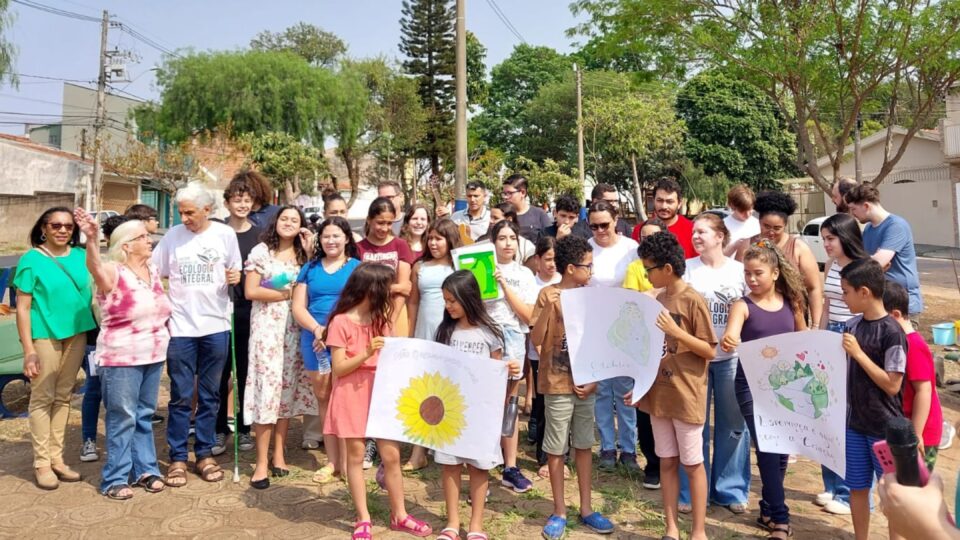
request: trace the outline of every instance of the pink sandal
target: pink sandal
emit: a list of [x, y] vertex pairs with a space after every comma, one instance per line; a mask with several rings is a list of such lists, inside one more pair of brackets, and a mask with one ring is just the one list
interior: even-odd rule
[[390, 529], [394, 531], [405, 532], [417, 537], [425, 537], [432, 534], [432, 528], [426, 522], [419, 520], [408, 514], [403, 520], [397, 520], [393, 517], [391, 517]]
[[487, 535], [482, 532], [469, 532], [467, 536], [467, 540], [489, 540]]
[[372, 524], [369, 520], [355, 523], [355, 528], [352, 536], [352, 540], [372, 540]]
[[438, 536], [436, 540], [459, 540], [460, 536], [458, 530], [449, 527], [443, 529]]

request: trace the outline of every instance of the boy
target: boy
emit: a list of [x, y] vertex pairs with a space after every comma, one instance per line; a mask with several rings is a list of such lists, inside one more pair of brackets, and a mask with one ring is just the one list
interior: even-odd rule
[[846, 323], [847, 327], [843, 337], [843, 347], [849, 358], [847, 392], [848, 406], [846, 436], [846, 484], [850, 490], [850, 504], [856, 540], [868, 539], [870, 519], [869, 493], [874, 473], [882, 476], [882, 469], [872, 450], [873, 443], [885, 438], [885, 429], [890, 419], [903, 416], [901, 405], [901, 386], [906, 366], [907, 339], [902, 328], [885, 310], [883, 300], [885, 277], [880, 264], [871, 259], [860, 259], [850, 263], [841, 270], [841, 288], [844, 301], [855, 316]]
[[[638, 250], [649, 280], [654, 288], [663, 289], [657, 297], [665, 309], [657, 318], [656, 324], [665, 334], [664, 352], [656, 379], [647, 394], [636, 405], [650, 416], [655, 442], [656, 455], [660, 458], [660, 476], [666, 524], [665, 538], [680, 538], [678, 523], [679, 466], [682, 462], [689, 479], [693, 521], [690, 539], [706, 540], [705, 522], [707, 505], [707, 485], [703, 452], [703, 427], [706, 420], [706, 400], [709, 362], [715, 357], [717, 341], [710, 312], [703, 297], [682, 280], [685, 269], [685, 252], [677, 238], [671, 232], [659, 232], [645, 239]], [[629, 404], [630, 395], [624, 399]]]
[[562, 276], [560, 282], [546, 287], [540, 292], [531, 317], [534, 322], [530, 335], [532, 343], [540, 348], [540, 362], [537, 387], [544, 396], [545, 419], [543, 449], [547, 456], [550, 480], [554, 503], [554, 512], [543, 529], [542, 536], [548, 540], [559, 540], [564, 536], [567, 522], [564, 489], [564, 456], [567, 450], [568, 439], [572, 439], [580, 498], [580, 522], [598, 534], [613, 533], [614, 525], [598, 512], [593, 512], [591, 503], [592, 449], [594, 442], [594, 415], [596, 382], [575, 387], [572, 376], [560, 300], [561, 290], [586, 286], [592, 274], [592, 249], [586, 240], [576, 235], [569, 235], [556, 242], [555, 259], [558, 273]]
[[920, 439], [920, 451], [923, 455], [928, 468], [932, 473], [938, 454], [938, 446], [941, 439], [943, 423], [941, 404], [935, 386], [935, 371], [932, 353], [920, 333], [916, 331], [908, 317], [909, 309], [909, 295], [905, 287], [887, 278], [883, 296], [884, 308], [905, 332], [907, 341], [906, 378], [907, 384], [903, 384], [903, 401], [902, 406], [904, 416], [911, 419], [915, 431]]

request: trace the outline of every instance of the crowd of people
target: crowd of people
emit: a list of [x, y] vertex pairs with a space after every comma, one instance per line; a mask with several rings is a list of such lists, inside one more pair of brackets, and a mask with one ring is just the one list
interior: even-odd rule
[[[553, 217], [529, 201], [526, 177], [513, 174], [502, 183], [501, 204], [488, 206], [486, 186], [475, 181], [466, 185], [467, 207], [459, 211], [406, 203], [399, 184], [383, 182], [359, 235], [346, 220], [347, 204], [337, 193], [326, 197], [322, 222], [310, 224], [298, 207], [272, 205], [268, 181], [256, 172], [243, 171], [232, 180], [222, 195], [229, 217], [222, 222], [210, 218], [216, 202], [208, 190], [191, 183], [174, 198], [182, 221], [155, 243], [157, 214], [142, 204], [102, 227], [109, 249], [100, 256], [101, 226], [82, 209], [50, 208], [38, 218], [14, 279], [25, 374], [32, 380], [29, 417], [37, 486], [49, 490], [81, 478], [64, 460], [64, 434], [77, 370], [86, 369], [80, 461], [96, 461], [99, 402], [105, 407], [105, 456], [100, 490], [109, 499], [130, 499], [136, 487], [153, 493], [187, 484], [192, 437], [193, 471], [202, 481], [217, 482], [225, 476], [217, 457], [232, 443], [257, 455], [248, 485], [261, 490], [290, 472], [285, 455], [291, 418], [304, 418], [303, 449], [325, 448], [326, 461], [312, 477], [317, 484], [346, 480], [357, 514], [353, 539], [372, 538], [364, 471], [379, 462], [377, 479], [389, 496], [390, 528], [420, 537], [432, 534], [432, 526], [406, 512], [402, 474], [429, 465], [428, 449], [414, 446], [403, 464], [399, 442], [367, 438], [366, 427], [378, 357], [387, 335], [443, 342], [472, 358], [506, 362], [509, 373], [505, 402], [516, 398], [525, 379], [529, 442], [535, 443], [538, 471], [522, 471], [518, 465], [518, 431], [501, 434], [502, 460], [482, 462], [437, 451], [447, 515], [438, 539], [460, 539], [459, 492], [464, 464], [469, 472], [469, 540], [485, 540], [483, 512], [491, 471], [502, 465], [501, 485], [521, 494], [531, 489], [530, 473], [549, 479], [554, 508], [541, 533], [548, 540], [563, 538], [569, 526], [564, 488], [571, 462], [579, 489], [578, 524], [599, 534], [611, 534], [616, 526], [591, 505], [594, 435], [599, 432], [598, 468], [627, 472], [647, 489], [662, 491], [666, 538], [680, 538], [678, 513], [692, 515], [691, 539], [706, 539], [705, 514], [711, 503], [741, 515], [749, 510], [751, 445], [755, 451], [762, 489], [757, 522], [773, 539], [793, 536], [785, 488], [790, 457], [758, 449], [752, 395], [736, 352], [740, 343], [815, 327], [842, 333], [849, 375], [846, 477], [823, 468], [824, 491], [814, 501], [832, 513], [852, 513], [856, 538], [868, 538], [874, 480], [882, 471], [871, 450], [890, 418], [904, 416], [914, 424], [927, 467], [934, 469], [942, 424], [930, 350], [915, 329], [923, 307], [909, 223], [883, 209], [877, 188], [840, 179], [833, 194], [838, 210], [820, 229], [829, 260], [822, 275], [808, 245], [787, 230], [797, 204], [786, 194], [735, 186], [728, 195], [729, 216], [705, 211], [691, 220], [683, 215], [683, 188], [671, 178], [658, 181], [653, 192], [655, 216], [631, 228], [622, 218], [616, 188], [597, 184], [585, 213], [575, 196], [557, 196]], [[655, 324], [666, 334], [661, 368], [651, 389], [633, 406], [632, 379], [621, 377], [584, 385], [573, 382], [560, 297], [562, 290], [580, 287], [620, 287], [650, 294], [665, 308]], [[455, 271], [451, 251], [474, 241], [493, 243], [502, 298], [484, 301], [473, 273]], [[169, 465], [161, 473], [153, 434], [163, 365], [171, 383], [165, 430]], [[907, 493], [885, 479], [879, 490], [892, 506], [908, 507]], [[891, 518], [891, 537], [906, 533], [901, 521]]]

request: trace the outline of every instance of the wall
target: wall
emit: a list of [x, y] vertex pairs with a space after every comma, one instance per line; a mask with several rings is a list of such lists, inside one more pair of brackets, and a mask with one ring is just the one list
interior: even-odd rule
[[28, 197], [4, 195], [0, 194], [0, 244], [18, 245], [24, 248], [29, 247], [29, 233], [36, 220], [42, 212], [48, 208], [56, 206], [65, 206], [72, 209], [74, 202], [74, 193], [44, 193]]
[[3, 165], [0, 169], [0, 195], [23, 196], [32, 196], [39, 193], [64, 193], [75, 194], [83, 192], [84, 178], [89, 173], [88, 166], [79, 160], [26, 148], [15, 143], [0, 139], [0, 161]]
[[[94, 117], [96, 109], [96, 90], [64, 82], [63, 91], [63, 118], [75, 120], [62, 127], [60, 149], [79, 155], [83, 140], [83, 130], [86, 130], [87, 148], [92, 150], [94, 127]], [[129, 134], [135, 133], [133, 119], [128, 116], [133, 108], [141, 104], [140, 101], [107, 93], [105, 102], [108, 119], [102, 137], [105, 147], [113, 151], [125, 144]]]

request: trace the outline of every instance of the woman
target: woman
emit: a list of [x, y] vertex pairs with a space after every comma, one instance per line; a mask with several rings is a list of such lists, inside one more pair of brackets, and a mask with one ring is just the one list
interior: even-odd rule
[[[746, 512], [750, 483], [750, 440], [742, 435], [749, 430], [738, 406], [734, 388], [738, 359], [736, 351], [726, 353], [718, 347], [716, 355], [709, 365], [707, 393], [707, 421], [704, 425], [703, 445], [708, 482], [708, 501], [726, 507], [737, 515]], [[692, 242], [699, 256], [686, 261], [686, 269], [683, 279], [703, 296], [711, 313], [716, 336], [724, 336], [730, 305], [743, 296], [746, 289], [743, 264], [723, 255], [730, 234], [722, 218], [713, 213], [702, 213], [694, 220]], [[681, 470], [680, 513], [691, 512], [689, 486], [686, 474]], [[712, 400], [714, 409], [713, 456], [710, 460], [710, 406]]]
[[159, 470], [152, 426], [152, 416], [156, 408], [160, 381], [170, 337], [167, 325], [172, 309], [157, 270], [150, 261], [153, 243], [145, 224], [138, 220], [127, 221], [115, 229], [111, 236], [107, 262], [101, 262], [97, 223], [82, 209], [76, 209], [75, 218], [86, 238], [86, 265], [97, 287], [96, 299], [101, 311], [101, 327], [97, 342], [97, 362], [105, 411], [107, 458], [103, 468], [100, 489], [105, 496], [115, 500], [125, 500], [134, 496], [128, 480], [135, 477], [134, 485], [152, 493], [163, 491], [165, 484]]
[[783, 253], [787, 261], [792, 263], [798, 270], [803, 280], [807, 295], [811, 328], [819, 327], [823, 304], [822, 282], [818, 264], [810, 248], [797, 236], [789, 234], [787, 228], [789, 217], [795, 213], [797, 204], [789, 194], [770, 190], [759, 193], [754, 207], [758, 214], [761, 231], [760, 235], [752, 237], [748, 240], [741, 240], [736, 259], [742, 262], [745, 253], [750, 246], [762, 238], [768, 238]]
[[[253, 248], [246, 264], [245, 295], [253, 304], [251, 317], [249, 353], [249, 370], [244, 400], [244, 421], [254, 426], [257, 459], [249, 484], [257, 490], [269, 487], [269, 473], [278, 478], [289, 474], [284, 455], [285, 442], [290, 418], [305, 414], [317, 415], [318, 405], [300, 353], [300, 331], [290, 309], [293, 286], [302, 266], [308, 259], [307, 246], [311, 245], [312, 235], [303, 227], [304, 219], [300, 210], [293, 206], [283, 206], [264, 233], [262, 242]], [[271, 435], [274, 441], [273, 466], [267, 467]]]
[[426, 231], [430, 224], [430, 216], [426, 206], [419, 204], [412, 204], [404, 217], [403, 224], [401, 228], [400, 237], [407, 242], [414, 256], [414, 260], [419, 260], [424, 254], [426, 249]]
[[17, 326], [24, 353], [24, 375], [31, 380], [31, 390], [28, 410], [36, 480], [39, 488], [56, 490], [60, 482], [79, 482], [82, 476], [63, 462], [64, 433], [69, 415], [71, 395], [86, 347], [86, 332], [96, 327], [91, 308], [92, 294], [89, 274], [85, 265], [85, 250], [78, 248], [79, 234], [72, 212], [66, 207], [54, 207], [45, 211], [31, 229], [30, 242], [33, 247], [20, 258], [13, 284], [17, 291]]
[[[599, 467], [612, 471], [617, 465], [617, 442], [621, 451], [619, 461], [630, 473], [638, 473], [640, 469], [636, 459], [636, 451], [638, 440], [637, 409], [624, 405], [623, 396], [632, 390], [633, 380], [628, 377], [618, 377], [598, 382], [595, 410], [597, 426], [600, 433], [601, 447]], [[593, 235], [589, 242], [593, 250], [593, 273], [589, 286], [600, 287], [620, 287], [624, 282], [629, 265], [638, 258], [637, 250], [638, 244], [632, 239], [616, 234], [618, 212], [610, 202], [597, 201], [588, 209], [588, 223]], [[646, 484], [648, 479], [659, 485], [659, 462], [652, 455], [652, 429], [650, 435], [650, 453], [643, 449], [648, 461]], [[649, 430], [649, 418], [645, 423]]]
[[[319, 418], [325, 418], [332, 385], [332, 373], [329, 353], [321, 337], [327, 326], [329, 315], [336, 303], [350, 275], [359, 264], [356, 245], [353, 239], [349, 223], [342, 217], [330, 217], [320, 224], [314, 258], [301, 269], [293, 294], [292, 314], [300, 326], [300, 348], [305, 369], [309, 375], [319, 407]], [[345, 469], [338, 439], [335, 435], [323, 435], [328, 462], [315, 473], [313, 480], [318, 483], [327, 483], [337, 476], [342, 476]]]

